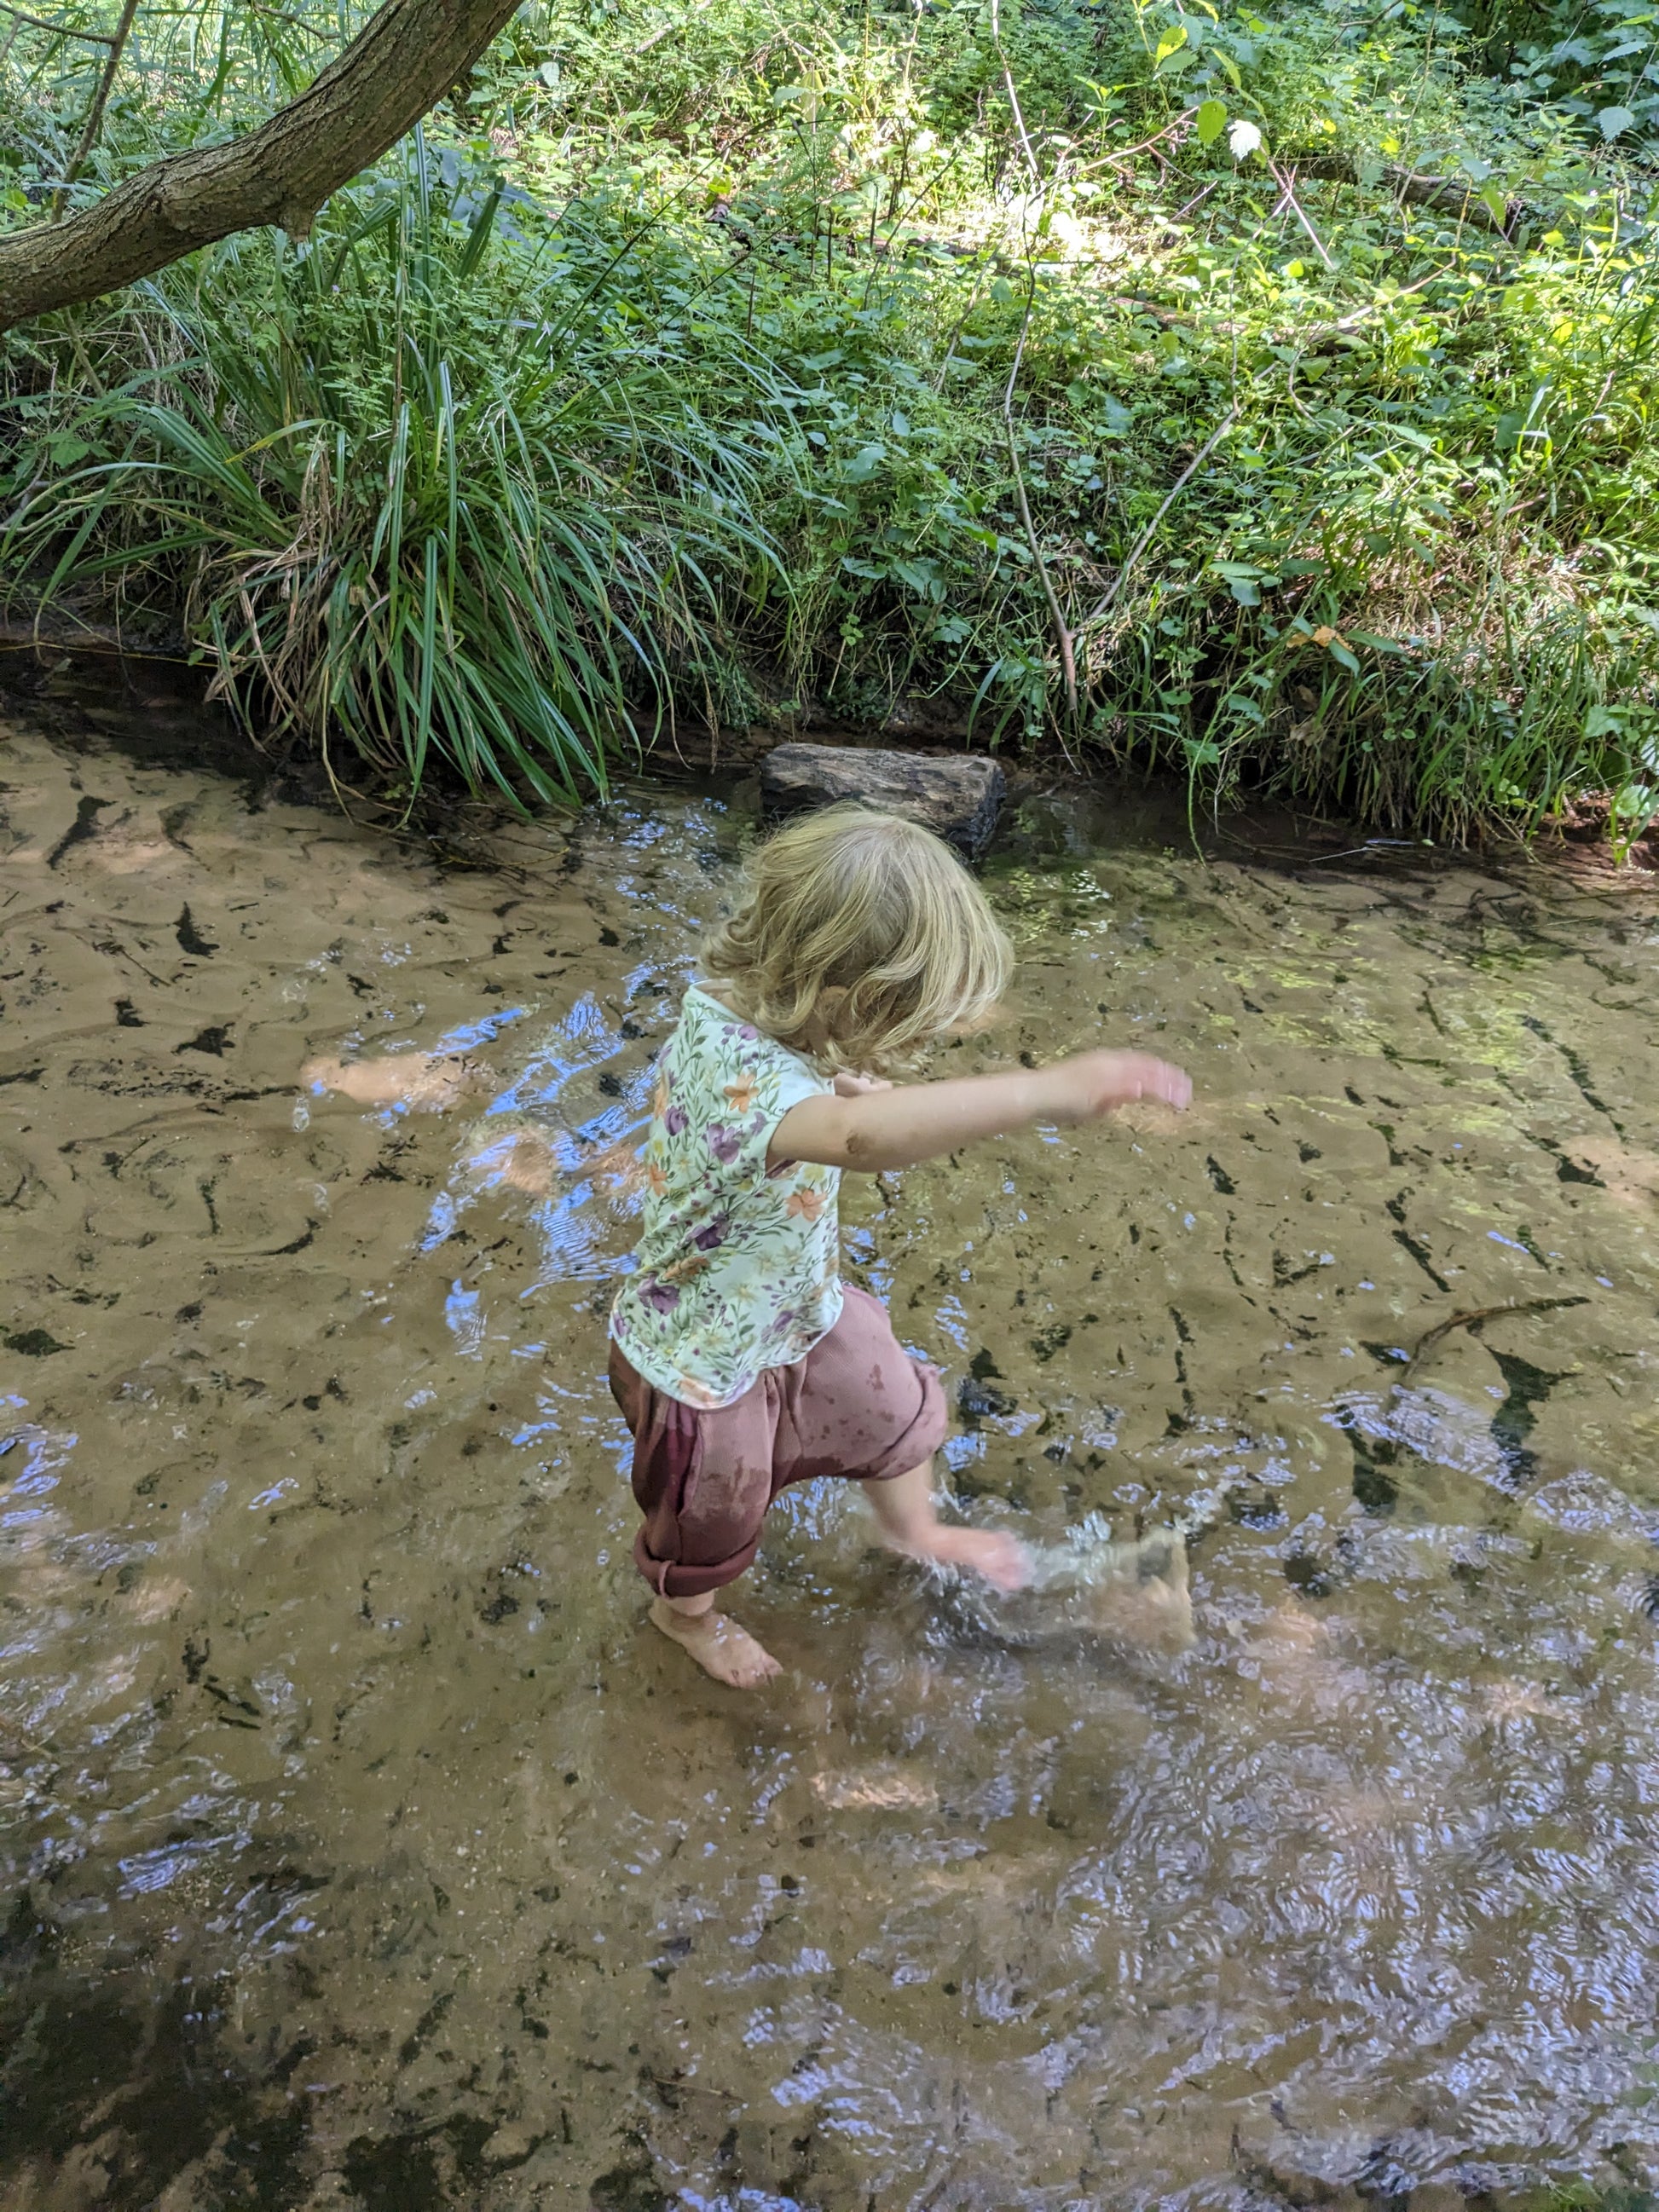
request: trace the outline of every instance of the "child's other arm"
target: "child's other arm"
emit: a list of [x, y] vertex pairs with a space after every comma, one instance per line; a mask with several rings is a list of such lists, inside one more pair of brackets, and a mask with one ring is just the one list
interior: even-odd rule
[[482, 1073], [477, 1064], [464, 1054], [398, 1053], [349, 1063], [330, 1056], [313, 1059], [301, 1066], [301, 1080], [307, 1088], [332, 1090], [364, 1104], [402, 1104], [438, 1111], [447, 1107]]
[[957, 1079], [846, 1096], [822, 1096], [802, 1101], [781, 1117], [769, 1147], [769, 1166], [791, 1159], [871, 1172], [908, 1167], [982, 1138], [1000, 1135], [1040, 1122], [1084, 1124], [1135, 1099], [1154, 1098], [1181, 1110], [1191, 1102], [1191, 1081], [1181, 1069], [1147, 1054], [1098, 1049], [1074, 1056], [1042, 1070]]

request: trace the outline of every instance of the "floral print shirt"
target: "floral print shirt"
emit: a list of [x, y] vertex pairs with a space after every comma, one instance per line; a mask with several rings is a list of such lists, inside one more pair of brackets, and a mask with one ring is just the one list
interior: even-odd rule
[[744, 1395], [765, 1370], [799, 1362], [836, 1323], [842, 1309], [837, 1205], [840, 1170], [821, 1164], [781, 1162], [769, 1171], [766, 1155], [776, 1126], [791, 1106], [834, 1088], [806, 1063], [694, 984], [685, 994], [680, 1021], [663, 1051], [649, 1135], [643, 1151], [644, 1215], [635, 1266], [614, 1304], [610, 1333], [635, 1370], [657, 1390], [695, 1407], [720, 1408]]

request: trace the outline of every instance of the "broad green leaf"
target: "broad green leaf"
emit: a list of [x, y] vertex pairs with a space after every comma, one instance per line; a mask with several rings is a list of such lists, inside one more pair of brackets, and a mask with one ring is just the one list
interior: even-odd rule
[[1596, 118], [1605, 141], [1611, 142], [1634, 125], [1637, 119], [1633, 111], [1621, 106], [1611, 106], [1598, 112]]
[[1159, 67], [1187, 44], [1188, 33], [1184, 26], [1178, 25], [1165, 33], [1159, 41], [1155, 56], [1155, 67]]
[[1111, 393], [1103, 395], [1102, 405], [1103, 434], [1120, 437], [1129, 428], [1133, 419], [1133, 411]]
[[895, 559], [890, 565], [890, 574], [908, 586], [919, 595], [936, 604], [943, 599], [945, 587], [943, 580], [935, 563], [927, 559]]
[[1226, 126], [1227, 118], [1225, 106], [1221, 100], [1212, 98], [1202, 102], [1196, 112], [1195, 130], [1200, 143], [1206, 148], [1215, 143]]

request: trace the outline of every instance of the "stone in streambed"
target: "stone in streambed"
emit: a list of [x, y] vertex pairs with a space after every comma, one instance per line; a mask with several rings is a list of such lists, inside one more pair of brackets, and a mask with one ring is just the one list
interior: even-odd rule
[[968, 860], [978, 860], [990, 844], [1006, 793], [1006, 781], [998, 763], [977, 756], [943, 758], [897, 750], [860, 749], [791, 743], [774, 749], [761, 767], [763, 806], [769, 817], [790, 815], [844, 800], [858, 799], [916, 821], [951, 842]]

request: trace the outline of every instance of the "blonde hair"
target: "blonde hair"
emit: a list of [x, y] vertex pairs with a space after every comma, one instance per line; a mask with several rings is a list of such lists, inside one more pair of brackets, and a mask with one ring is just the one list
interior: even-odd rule
[[740, 905], [708, 940], [702, 965], [736, 1010], [766, 1034], [828, 1066], [883, 1074], [903, 1067], [939, 1038], [981, 1025], [1006, 989], [1012, 968], [1012, 950], [969, 870], [941, 838], [911, 821], [854, 802], [832, 806], [788, 825], [759, 847], [750, 860]]

